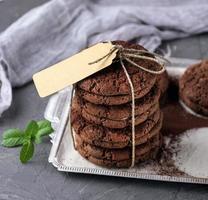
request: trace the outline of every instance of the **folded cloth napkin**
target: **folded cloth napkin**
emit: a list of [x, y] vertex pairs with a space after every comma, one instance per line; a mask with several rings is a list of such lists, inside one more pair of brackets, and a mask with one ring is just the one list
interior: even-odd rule
[[143, 45], [151, 51], [153, 51], [161, 44], [162, 40], [168, 40], [187, 36], [208, 31], [208, 4], [207, 0], [183, 0], [185, 1], [177, 0], [130, 0], [126, 1], [118, 0], [53, 0], [33, 10], [23, 16], [0, 35], [0, 79], [4, 86], [0, 95], [0, 114], [9, 106], [10, 101], [4, 102], [5, 96], [11, 100], [11, 87], [6, 80], [2, 68], [5, 71], [10, 82], [13, 87], [22, 85], [30, 81], [33, 74], [38, 71], [74, 54], [87, 46], [100, 41], [121, 39], [122, 40], [134, 40]]

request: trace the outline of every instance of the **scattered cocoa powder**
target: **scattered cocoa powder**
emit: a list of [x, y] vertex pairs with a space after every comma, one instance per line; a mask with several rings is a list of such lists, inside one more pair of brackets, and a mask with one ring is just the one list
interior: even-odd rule
[[179, 170], [174, 164], [173, 156], [177, 156], [178, 146], [180, 138], [179, 136], [186, 131], [193, 128], [208, 127], [208, 120], [206, 119], [200, 118], [191, 114], [186, 111], [182, 107], [179, 102], [178, 87], [178, 82], [175, 80], [170, 80], [170, 84], [168, 90], [165, 102], [165, 105], [163, 102], [163, 106], [162, 110], [164, 114], [164, 119], [162, 131], [163, 139], [163, 143], [159, 153], [157, 157], [153, 162], [158, 166], [158, 174], [162, 175], [173, 176], [178, 176], [189, 177], [191, 176], [184, 173], [184, 172]]

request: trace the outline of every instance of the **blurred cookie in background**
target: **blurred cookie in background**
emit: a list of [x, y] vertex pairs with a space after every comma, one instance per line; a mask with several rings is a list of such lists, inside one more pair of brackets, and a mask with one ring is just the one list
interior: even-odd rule
[[179, 94], [182, 102], [193, 111], [204, 116], [208, 116], [208, 60], [204, 60], [201, 62], [193, 65], [188, 68], [182, 76], [179, 81]]

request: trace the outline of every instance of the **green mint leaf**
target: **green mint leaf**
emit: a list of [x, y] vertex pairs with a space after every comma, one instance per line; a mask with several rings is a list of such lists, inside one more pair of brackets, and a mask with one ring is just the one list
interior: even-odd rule
[[38, 125], [36, 121], [33, 120], [29, 122], [26, 128], [25, 133], [27, 136], [31, 136], [31, 137], [35, 136], [38, 131], [39, 127], [38, 129]]
[[46, 136], [50, 134], [54, 131], [51, 127], [45, 127], [47, 128], [40, 129], [36, 135], [35, 138], [35, 143], [37, 144], [41, 143], [42, 140], [40, 139], [44, 136]]
[[54, 131], [52, 127], [45, 127], [47, 128], [40, 129], [37, 133], [37, 135], [42, 137], [50, 134]]
[[30, 141], [28, 141], [24, 143], [20, 152], [20, 160], [22, 163], [26, 163], [33, 157], [34, 151], [34, 146], [33, 142], [29, 140]]
[[51, 127], [51, 122], [47, 120], [42, 120], [37, 122], [39, 130], [40, 129], [42, 129], [47, 127]]
[[19, 129], [9, 129], [3, 132], [3, 139], [6, 139], [11, 137], [16, 134], [22, 134], [23, 132]]
[[23, 132], [21, 130], [17, 129], [8, 129], [10, 130], [6, 130], [3, 134], [3, 138], [2, 145], [6, 147], [13, 147], [18, 146], [23, 144], [25, 140], [25, 136]]
[[38, 123], [39, 129], [37, 133], [37, 135], [42, 137], [50, 134], [54, 131], [51, 125], [51, 122], [47, 120], [42, 120], [44, 121], [39, 121]]
[[41, 141], [41, 137], [45, 136], [50, 134], [54, 131], [51, 125], [51, 124], [52, 123], [47, 120], [43, 120], [38, 122], [39, 129], [36, 135], [35, 136], [35, 140], [34, 140], [36, 144], [37, 144], [41, 143], [42, 139]]

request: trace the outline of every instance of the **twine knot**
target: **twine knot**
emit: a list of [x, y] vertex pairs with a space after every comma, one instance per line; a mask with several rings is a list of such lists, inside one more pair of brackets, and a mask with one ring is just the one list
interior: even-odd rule
[[[165, 70], [164, 64], [169, 62], [168, 60], [158, 54], [150, 52], [143, 50], [134, 49], [126, 48], [121, 45], [114, 45], [114, 46], [107, 54], [100, 58], [92, 62], [88, 63], [90, 65], [97, 63], [108, 57], [113, 53], [116, 51], [117, 51], [117, 53], [119, 60], [125, 60], [134, 66], [138, 67], [139, 68], [144, 71], [154, 74], [160, 74], [164, 72]], [[154, 62], [161, 67], [160, 68], [159, 70], [154, 70], [146, 68], [142, 66], [141, 66], [134, 61], [135, 59], [139, 59], [148, 60]], [[150, 57], [151, 56], [153, 57]]]

